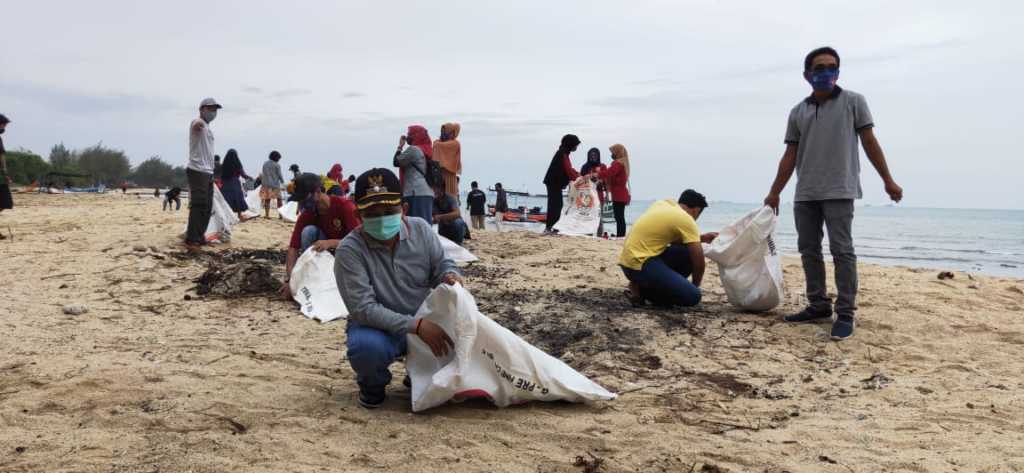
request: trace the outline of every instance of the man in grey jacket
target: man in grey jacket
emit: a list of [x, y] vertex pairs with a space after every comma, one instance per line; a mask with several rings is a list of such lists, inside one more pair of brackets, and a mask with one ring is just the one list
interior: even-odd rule
[[440, 241], [426, 220], [405, 217], [407, 206], [402, 204], [402, 193], [398, 178], [390, 170], [378, 168], [363, 173], [356, 181], [354, 198], [363, 224], [344, 238], [336, 250], [335, 274], [340, 293], [350, 313], [347, 328], [347, 357], [356, 375], [360, 390], [359, 405], [370, 409], [380, 407], [386, 398], [386, 388], [391, 380], [390, 365], [407, 351], [407, 334], [418, 335], [438, 357], [445, 356], [453, 344], [449, 336], [437, 324], [413, 317], [433, 288], [442, 283], [452, 285], [461, 282], [461, 273], [452, 260], [446, 257]]

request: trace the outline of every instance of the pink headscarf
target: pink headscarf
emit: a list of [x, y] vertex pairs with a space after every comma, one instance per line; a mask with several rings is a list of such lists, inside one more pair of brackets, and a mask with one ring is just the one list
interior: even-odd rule
[[429, 160], [433, 158], [433, 152], [430, 138], [427, 129], [419, 125], [412, 125], [408, 127], [407, 137], [408, 143], [419, 148]]
[[340, 183], [342, 177], [343, 169], [341, 165], [336, 163], [332, 167], [328, 173], [327, 172], [327, 177], [335, 181]]

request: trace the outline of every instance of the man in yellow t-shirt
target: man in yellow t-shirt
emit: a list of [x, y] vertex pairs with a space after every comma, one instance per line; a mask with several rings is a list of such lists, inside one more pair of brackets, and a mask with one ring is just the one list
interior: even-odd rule
[[[676, 202], [669, 200], [657, 201], [634, 223], [626, 239], [619, 263], [625, 275], [630, 282], [627, 296], [634, 305], [638, 306], [649, 300], [657, 306], [693, 306], [699, 303], [701, 298], [700, 286], [705, 268], [705, 263], [701, 243], [711, 243], [718, 233], [700, 234], [696, 220], [708, 205], [703, 195], [691, 189], [686, 189]], [[686, 278], [692, 276], [692, 282]]]

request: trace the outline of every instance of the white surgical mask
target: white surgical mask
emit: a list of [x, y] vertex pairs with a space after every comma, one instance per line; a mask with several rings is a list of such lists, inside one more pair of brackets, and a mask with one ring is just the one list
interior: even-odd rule
[[208, 123], [212, 122], [215, 119], [217, 115], [217, 111], [215, 110], [209, 111], [211, 110], [203, 110], [205, 111], [201, 111], [201, 118]]

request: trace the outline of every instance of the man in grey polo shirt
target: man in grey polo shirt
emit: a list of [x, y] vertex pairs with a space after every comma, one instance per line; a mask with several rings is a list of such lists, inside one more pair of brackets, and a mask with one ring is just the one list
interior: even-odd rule
[[869, 160], [883, 180], [887, 194], [897, 203], [902, 199], [902, 190], [890, 174], [884, 154], [873, 132], [874, 122], [863, 95], [837, 87], [840, 61], [838, 53], [829, 46], [813, 50], [804, 59], [804, 77], [813, 88], [813, 93], [794, 107], [790, 112], [785, 139], [786, 149], [779, 166], [776, 178], [764, 203], [778, 211], [781, 193], [795, 169], [798, 177], [794, 201], [794, 216], [798, 237], [798, 244], [806, 279], [806, 290], [809, 306], [800, 312], [785, 317], [786, 322], [812, 322], [832, 319], [832, 299], [827, 296], [825, 267], [822, 252], [823, 226], [828, 230], [830, 252], [833, 257], [838, 296], [835, 303], [836, 318], [831, 329], [831, 339], [840, 341], [853, 335], [858, 284], [856, 260], [852, 237], [852, 222], [854, 211], [854, 200], [862, 197], [859, 175], [860, 167], [857, 145], [859, 139]]
[[406, 334], [414, 334], [420, 337], [438, 357], [445, 356], [453, 344], [450, 338], [439, 326], [428, 320], [413, 317], [433, 288], [442, 283], [453, 285], [461, 280], [460, 272], [452, 260], [445, 256], [440, 240], [426, 220], [404, 216], [409, 206], [402, 203], [402, 190], [398, 179], [390, 170], [378, 168], [365, 172], [356, 180], [354, 197], [363, 225], [350, 232], [341, 242], [336, 250], [335, 273], [340, 293], [350, 313], [347, 328], [347, 357], [356, 375], [360, 390], [359, 405], [370, 409], [380, 407], [386, 398], [386, 386], [391, 382], [390, 366], [396, 358], [406, 354]]

